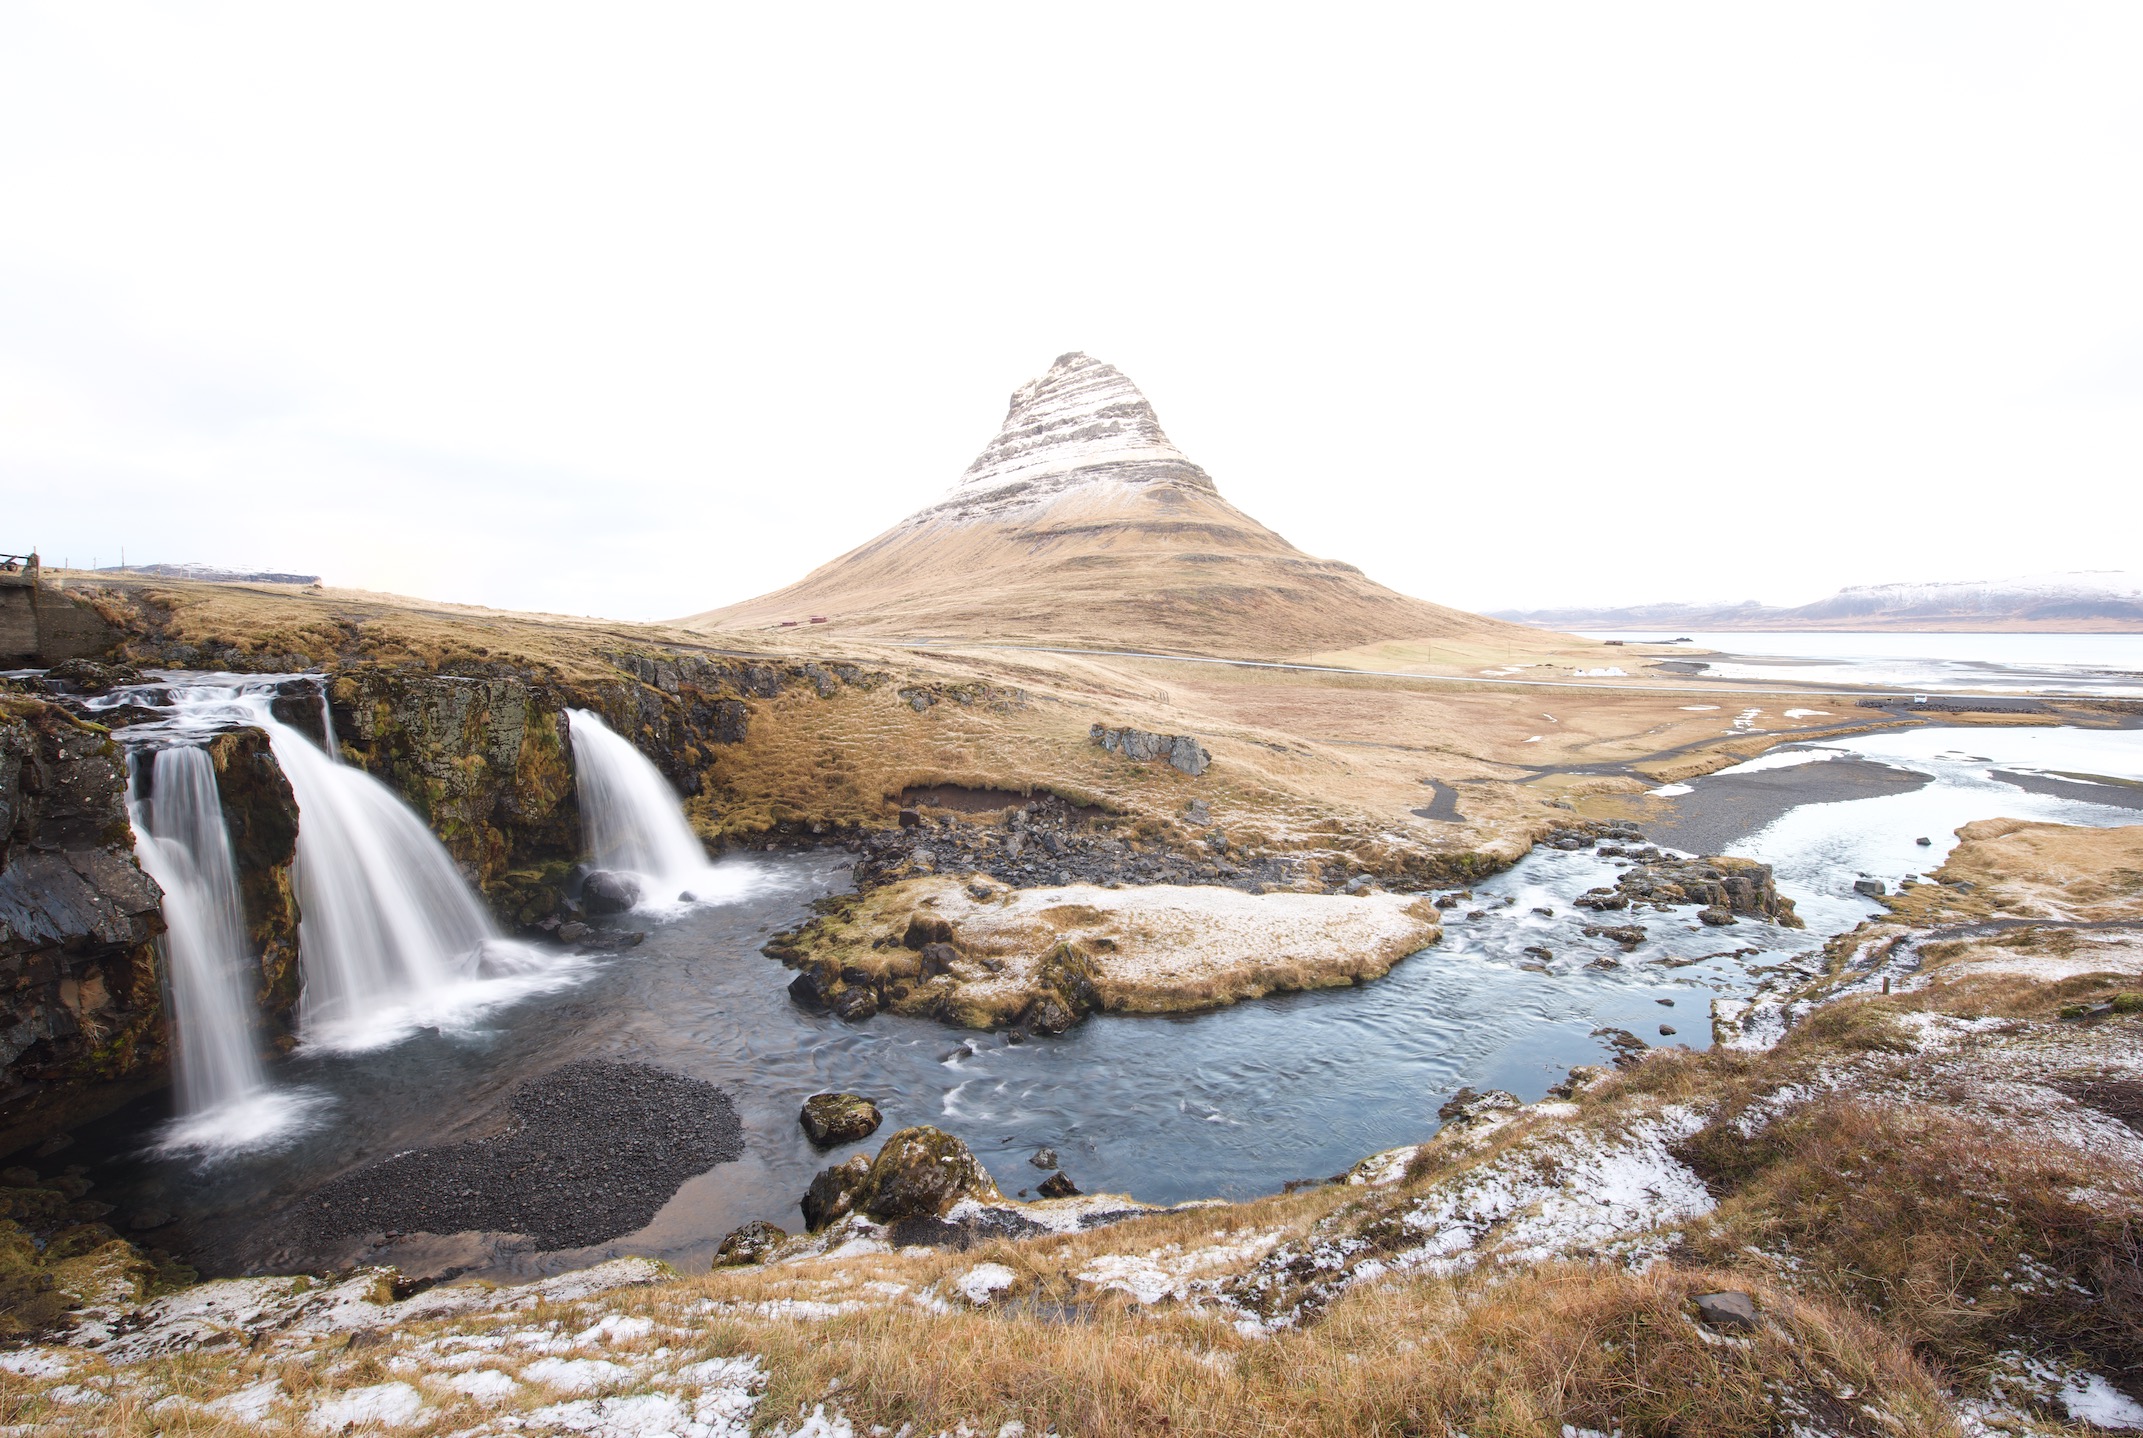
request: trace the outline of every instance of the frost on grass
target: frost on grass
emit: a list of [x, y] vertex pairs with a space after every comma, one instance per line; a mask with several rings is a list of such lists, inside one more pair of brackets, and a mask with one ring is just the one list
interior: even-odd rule
[[1289, 1326], [1308, 1318], [1352, 1285], [1400, 1270], [1447, 1275], [1487, 1262], [1525, 1264], [1565, 1257], [1608, 1257], [1642, 1268], [1673, 1238], [1670, 1226], [1711, 1211], [1713, 1201], [1700, 1179], [1669, 1150], [1702, 1127], [1703, 1117], [1689, 1108], [1672, 1107], [1630, 1122], [1615, 1134], [1567, 1127], [1520, 1138], [1512, 1147], [1412, 1196], [1371, 1195], [1322, 1219], [1305, 1237], [1281, 1245], [1241, 1277], [1222, 1285], [1226, 1300], [1265, 1326]]

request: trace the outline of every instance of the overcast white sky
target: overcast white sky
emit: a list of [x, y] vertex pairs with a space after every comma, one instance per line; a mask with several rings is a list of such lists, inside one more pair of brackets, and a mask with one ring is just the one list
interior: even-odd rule
[[2138, 566], [2143, 495], [2143, 4], [1718, 5], [1195, 6], [0, 5], [0, 549], [287, 568], [425, 596], [624, 617], [676, 616], [779, 586], [937, 497], [992, 435], [1010, 390], [1074, 347], [1120, 365], [1229, 498], [1300, 545], [1424, 597], [1474, 607], [1714, 598], [1804, 602], [1845, 583]]

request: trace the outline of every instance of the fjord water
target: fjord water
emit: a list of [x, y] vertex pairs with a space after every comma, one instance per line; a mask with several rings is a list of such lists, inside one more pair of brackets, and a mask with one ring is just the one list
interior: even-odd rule
[[163, 890], [167, 931], [162, 941], [168, 975], [180, 1115], [164, 1142], [181, 1149], [239, 1147], [275, 1126], [284, 1106], [270, 1100], [257, 1029], [257, 970], [248, 951], [236, 871], [213, 765], [206, 748], [185, 745], [140, 755], [130, 768], [129, 805], [139, 862]]
[[629, 872], [642, 880], [643, 907], [659, 909], [675, 901], [720, 901], [736, 897], [750, 876], [734, 864], [711, 864], [703, 844], [690, 827], [679, 798], [653, 763], [591, 710], [568, 709], [576, 787], [586, 850], [595, 869]]
[[1973, 690], [2007, 694], [2143, 695], [2143, 634], [1701, 631], [1668, 630], [1647, 631], [1582, 631], [1585, 637], [1640, 645], [1678, 636], [1691, 640], [1691, 658], [1705, 660], [1704, 677], [1814, 685], [1880, 685], [1931, 691]]

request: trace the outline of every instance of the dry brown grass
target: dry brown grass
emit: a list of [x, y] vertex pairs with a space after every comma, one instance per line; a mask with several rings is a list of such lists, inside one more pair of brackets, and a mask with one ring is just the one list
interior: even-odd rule
[[1793, 1257], [1802, 1289], [1829, 1293], [1874, 1317], [1934, 1362], [1969, 1370], [2022, 1341], [2075, 1354], [2099, 1371], [2134, 1372], [2143, 1358], [2143, 1188], [2136, 1175], [2065, 1145], [2031, 1141], [1956, 1113], [1839, 1100], [1802, 1107], [1748, 1135], [1724, 1118], [1690, 1141], [1687, 1157], [1724, 1201], [1690, 1239], [1693, 1249], [1711, 1259], [1731, 1258], [1750, 1245]]
[[[1723, 1341], [1699, 1329], [1687, 1301], [1691, 1294], [1750, 1283], [1735, 1273], [1660, 1269], [1640, 1276], [1612, 1266], [1569, 1264], [1459, 1281], [1404, 1281], [1359, 1289], [1334, 1305], [1314, 1328], [1249, 1341], [1218, 1320], [1188, 1312], [1147, 1316], [1109, 1306], [1070, 1322], [1046, 1321], [1018, 1308], [939, 1321], [888, 1309], [809, 1325], [740, 1326], [733, 1341], [765, 1351], [777, 1376], [766, 1405], [771, 1414], [811, 1407], [833, 1390], [849, 1419], [932, 1432], [1018, 1420], [1030, 1431], [1126, 1438], [1132, 1435], [1473, 1435], [1477, 1438], [1553, 1434], [1565, 1423], [1638, 1437], [1712, 1438], [1766, 1431], [1797, 1416], [1823, 1420], [1833, 1433], [1951, 1433], [1939, 1392], [1926, 1371], [1878, 1330], [1835, 1306], [1755, 1285], [1768, 1325], [1745, 1340]], [[1886, 1411], [1902, 1430], [1875, 1421], [1861, 1405]]]

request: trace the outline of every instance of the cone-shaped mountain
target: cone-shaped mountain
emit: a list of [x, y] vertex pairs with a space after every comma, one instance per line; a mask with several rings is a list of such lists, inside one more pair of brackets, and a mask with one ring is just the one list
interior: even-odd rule
[[1000, 430], [945, 497], [784, 589], [683, 621], [703, 630], [761, 627], [823, 615], [835, 632], [882, 637], [941, 637], [1263, 657], [1343, 649], [1383, 640], [1485, 634], [1519, 627], [1411, 598], [1374, 583], [1351, 565], [1309, 557], [1222, 498], [1211, 477], [1170, 442], [1145, 396], [1113, 366], [1073, 352], [1015, 392]]

